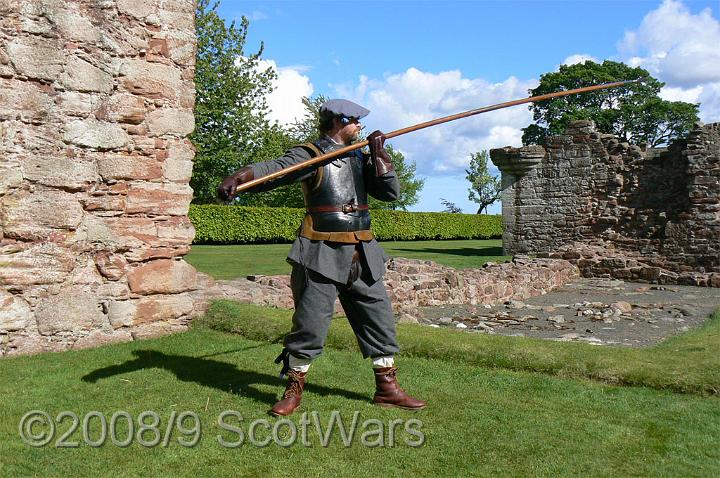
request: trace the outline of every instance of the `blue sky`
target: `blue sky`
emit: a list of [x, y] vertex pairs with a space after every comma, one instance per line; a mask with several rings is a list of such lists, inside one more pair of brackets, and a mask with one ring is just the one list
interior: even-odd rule
[[[268, 99], [272, 118], [284, 124], [302, 112], [298, 99], [308, 94], [349, 98], [373, 110], [365, 121], [368, 132], [377, 129], [389, 131], [440, 116], [527, 96], [527, 89], [536, 86], [540, 74], [556, 70], [560, 64], [588, 59], [612, 59], [642, 66], [668, 85], [662, 94], [668, 99], [700, 102], [703, 121], [720, 121], [720, 1], [481, 1], [333, 1], [221, 1], [220, 13], [227, 21], [245, 16], [251, 21], [245, 52], [255, 52], [262, 40], [266, 46], [262, 57], [280, 73], [275, 92]], [[391, 143], [418, 165], [418, 175], [427, 179], [422, 198], [412, 210], [441, 211], [440, 197], [453, 201], [466, 212], [475, 212], [476, 206], [468, 200], [464, 168], [475, 150], [519, 144], [520, 129], [532, 121], [526, 106], [518, 106], [395, 138]], [[490, 212], [500, 212], [498, 203]]]

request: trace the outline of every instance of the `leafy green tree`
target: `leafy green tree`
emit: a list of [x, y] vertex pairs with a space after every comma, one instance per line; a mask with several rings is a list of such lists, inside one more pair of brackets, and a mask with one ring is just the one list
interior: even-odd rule
[[302, 102], [306, 109], [305, 114], [302, 118], [298, 120], [288, 128], [288, 135], [292, 138], [299, 144], [313, 141], [320, 136], [319, 125], [319, 112], [321, 105], [329, 99], [323, 95], [318, 95], [313, 97], [303, 97]]
[[212, 203], [216, 197], [216, 189], [222, 178], [254, 160], [256, 156], [265, 146], [264, 141], [270, 138], [277, 140], [278, 131], [273, 131], [266, 117], [267, 109], [265, 97], [272, 89], [272, 82], [276, 76], [271, 68], [261, 71], [258, 61], [263, 50], [262, 44], [256, 53], [247, 55], [244, 50], [249, 24], [244, 16], [238, 26], [234, 21], [227, 25], [217, 12], [219, 1], [210, 5], [210, 0], [198, 0], [196, 7], [196, 27], [197, 43], [195, 79], [196, 92], [195, 115], [195, 129], [190, 138], [196, 148], [193, 174], [190, 183], [194, 190], [194, 203]]
[[[250, 206], [283, 207], [304, 207], [304, 201], [300, 184], [296, 183], [292, 183], [266, 192], [249, 194], [241, 194], [236, 199], [236, 204]], [[274, 125], [264, 132], [261, 138], [262, 148], [258, 150], [252, 159], [253, 163], [261, 162], [271, 160], [280, 157], [289, 149], [298, 143], [282, 128], [276, 125]]]
[[481, 205], [476, 214], [480, 214], [499, 199], [501, 190], [501, 182], [499, 178], [490, 174], [488, 166], [489, 156], [487, 150], [476, 153], [472, 153], [469, 168], [465, 170], [467, 179], [471, 185], [469, 189], [468, 199]]
[[416, 162], [407, 163], [404, 156], [400, 151], [395, 150], [389, 143], [385, 143], [385, 147], [390, 157], [399, 180], [400, 186], [400, 196], [396, 201], [390, 202], [379, 201], [369, 196], [369, 203], [370, 207], [376, 209], [405, 210], [419, 201], [419, 194], [424, 186], [425, 179], [416, 178]]
[[672, 102], [661, 99], [659, 93], [664, 84], [649, 75], [648, 71], [638, 67], [633, 68], [623, 63], [606, 60], [601, 64], [590, 61], [579, 64], [560, 66], [559, 71], [543, 74], [538, 87], [529, 91], [533, 96], [610, 82], [640, 79], [644, 81], [625, 86], [547, 100], [530, 105], [535, 123], [523, 129], [523, 144], [543, 144], [548, 135], [562, 134], [571, 121], [583, 119], [593, 120], [599, 132], [615, 134], [624, 141], [655, 146], [664, 144], [673, 139], [686, 136], [693, 124], [698, 118], [698, 105], [684, 102]]

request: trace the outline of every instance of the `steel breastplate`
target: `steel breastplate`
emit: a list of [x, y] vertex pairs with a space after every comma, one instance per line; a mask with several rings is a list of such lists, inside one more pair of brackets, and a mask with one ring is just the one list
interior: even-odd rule
[[[367, 205], [367, 194], [363, 172], [362, 152], [355, 150], [342, 157], [336, 158], [331, 162], [318, 169], [315, 177], [310, 179], [303, 184], [303, 190], [306, 207], [332, 206], [342, 209], [344, 205]], [[365, 230], [370, 230], [370, 217], [368, 209], [349, 212], [309, 212], [312, 218], [313, 227], [316, 231], [331, 232], [345, 232]], [[326, 138], [322, 138], [313, 144], [325, 154], [344, 147], [334, 143]]]

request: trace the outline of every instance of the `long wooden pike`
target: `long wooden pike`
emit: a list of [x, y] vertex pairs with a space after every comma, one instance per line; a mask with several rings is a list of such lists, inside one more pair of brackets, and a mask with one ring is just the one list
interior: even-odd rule
[[[463, 112], [440, 118], [421, 123], [384, 134], [385, 138], [389, 139], [422, 129], [452, 121], [492, 111], [526, 103], [537, 102], [564, 96], [617, 87], [642, 81], [644, 79], [636, 79], [602, 84], [562, 91], [510, 101]], [[240, 185], [236, 189], [236, 194], [268, 181], [327, 160], [339, 156], [368, 145], [368, 140], [360, 141], [331, 152], [308, 160], [259, 178], [254, 179]]]

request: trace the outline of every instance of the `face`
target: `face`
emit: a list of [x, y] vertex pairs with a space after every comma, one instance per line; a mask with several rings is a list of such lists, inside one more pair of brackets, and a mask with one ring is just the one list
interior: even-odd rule
[[340, 123], [341, 127], [338, 133], [341, 138], [345, 144], [349, 144], [358, 137], [362, 129], [359, 119], [355, 118], [351, 118], [347, 124]]

